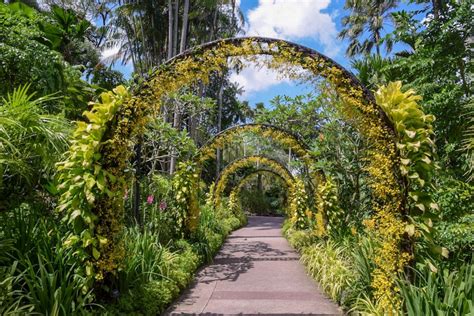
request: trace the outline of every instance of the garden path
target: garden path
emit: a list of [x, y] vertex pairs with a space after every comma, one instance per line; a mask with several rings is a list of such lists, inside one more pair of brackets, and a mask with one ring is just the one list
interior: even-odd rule
[[232, 233], [215, 258], [213, 263], [205, 267], [198, 272], [195, 282], [164, 315], [340, 315], [343, 313], [336, 304], [324, 296], [318, 286], [305, 272], [304, 268], [300, 262], [298, 253], [292, 249], [281, 233], [282, 218], [253, 216], [249, 218], [249, 222], [247, 226]]

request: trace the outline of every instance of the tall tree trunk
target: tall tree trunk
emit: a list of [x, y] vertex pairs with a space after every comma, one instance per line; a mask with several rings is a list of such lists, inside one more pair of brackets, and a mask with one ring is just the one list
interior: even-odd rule
[[217, 24], [218, 18], [217, 20], [219, 9], [219, 2], [221, 1], [217, 1], [216, 3], [216, 7], [214, 11], [213, 21], [212, 24], [209, 40], [210, 41], [214, 40], [217, 32]]
[[181, 37], [180, 48], [179, 52], [181, 53], [186, 49], [187, 35], [188, 28], [189, 8], [190, 2], [189, 0], [185, 0], [184, 5], [184, 9], [182, 22]]
[[168, 53], [167, 58], [170, 59], [173, 57], [173, 37], [174, 39], [173, 32], [174, 19], [173, 10], [173, 5], [172, 0], [168, 0], [168, 26]]
[[145, 23], [144, 20], [144, 16], [142, 15], [141, 17], [140, 30], [142, 38], [142, 51], [143, 61], [141, 67], [144, 71], [142, 71], [142, 76], [150, 67], [150, 59], [151, 61], [150, 55], [151, 51], [148, 49], [147, 45], [147, 41], [145, 35], [143, 24]]
[[[223, 102], [224, 82], [223, 77], [221, 77], [221, 79], [218, 97], [218, 112], [217, 129], [217, 133], [220, 133], [222, 129], [222, 114]], [[216, 158], [216, 180], [219, 175], [221, 166], [222, 157], [222, 153], [220, 149], [217, 149]]]
[[262, 176], [263, 175], [259, 174], [257, 176], [257, 189], [260, 194], [263, 192], [263, 187]]
[[380, 50], [380, 34], [377, 30], [377, 32], [375, 32], [375, 38], [376, 44], [375, 42], [376, 48], [376, 52], [377, 56], [381, 57]]
[[433, 12], [434, 17], [437, 21], [438, 20], [441, 12], [441, 1], [439, 0], [432, 0]]
[[179, 2], [180, 1], [176, 0], [174, 2], [174, 10], [173, 31], [173, 56], [177, 55], [178, 41], [178, 18], [179, 6]]

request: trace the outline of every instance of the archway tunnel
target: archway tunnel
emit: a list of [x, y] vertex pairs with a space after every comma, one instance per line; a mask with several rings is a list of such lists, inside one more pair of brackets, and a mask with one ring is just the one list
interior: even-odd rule
[[[352, 204], [356, 211], [352, 219], [357, 219], [367, 232], [376, 236], [377, 245], [372, 252], [377, 259], [371, 275], [375, 289], [374, 296], [389, 307], [399, 303], [392, 300], [396, 287], [392, 278], [412, 261], [414, 240], [411, 231], [411, 216], [437, 207], [423, 189], [430, 181], [430, 163], [434, 153], [429, 141], [415, 142], [417, 135], [429, 135], [429, 119], [413, 122], [397, 112], [405, 100], [416, 108], [416, 104], [410, 93], [401, 93], [400, 86], [395, 84], [379, 91], [376, 97], [348, 71], [329, 58], [311, 49], [287, 41], [256, 37], [226, 39], [206, 44], [180, 54], [152, 71], [150, 76], [128, 91], [123, 86], [103, 95], [86, 115], [88, 122], [79, 122], [67, 158], [60, 166], [62, 189], [58, 207], [71, 229], [65, 243], [80, 252], [85, 276], [93, 283], [104, 284], [114, 278], [126, 253], [123, 246], [124, 217], [154, 229], [158, 228], [170, 238], [188, 238], [210, 243], [217, 235], [219, 220], [226, 223], [225, 235], [245, 221], [237, 213], [235, 204], [238, 192], [225, 189], [229, 176], [250, 161], [255, 169], [249, 174], [276, 173], [286, 186], [288, 203], [286, 214], [295, 230], [313, 231], [315, 237], [322, 238], [333, 232], [346, 233], [350, 230], [346, 218], [353, 210], [341, 208], [338, 203], [340, 176], [335, 170], [346, 172], [345, 161], [357, 160], [357, 173], [350, 171], [343, 176], [356, 176], [353, 201], [369, 200], [363, 206]], [[230, 69], [251, 63], [277, 71], [287, 78], [310, 84], [318, 92], [312, 113], [317, 119], [303, 136], [268, 122], [234, 126], [222, 132], [220, 126], [207, 143], [200, 140], [194, 108], [205, 103], [205, 109], [223, 105], [206, 99], [204, 91], [226, 76]], [[172, 177], [155, 174], [159, 164], [167, 164]], [[343, 141], [358, 154], [341, 158]], [[201, 227], [205, 221], [212, 221], [216, 231], [209, 233]], [[165, 146], [170, 152], [168, 161], [158, 163]], [[166, 143], [157, 149], [149, 149], [152, 142]], [[224, 193], [229, 193], [224, 208], [220, 205]], [[221, 84], [216, 90], [218, 95], [225, 95]], [[260, 155], [262, 151], [271, 154], [276, 160]], [[130, 214], [127, 203], [133, 203], [134, 214]], [[210, 219], [220, 209], [223, 217]], [[154, 181], [143, 182], [144, 173]], [[242, 146], [246, 140], [252, 140], [252, 146]], [[364, 208], [368, 208], [362, 218], [358, 212]], [[310, 147], [304, 143], [308, 140], [315, 140]], [[174, 198], [163, 205], [167, 195]], [[123, 198], [133, 194], [133, 201]], [[339, 165], [331, 164], [335, 156]], [[343, 130], [346, 139], [338, 137]], [[187, 132], [196, 134], [186, 139]], [[286, 166], [276, 159], [287, 161]], [[147, 203], [142, 210], [137, 206]], [[209, 179], [217, 180], [213, 186]], [[259, 169], [261, 163], [267, 169]], [[149, 194], [154, 190], [161, 194]], [[225, 168], [225, 160], [230, 162]]]

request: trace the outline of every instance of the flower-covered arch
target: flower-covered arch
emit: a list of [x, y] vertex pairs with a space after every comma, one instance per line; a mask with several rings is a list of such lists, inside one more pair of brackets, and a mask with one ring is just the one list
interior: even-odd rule
[[[331, 59], [309, 48], [283, 40], [256, 37], [225, 39], [208, 43], [180, 54], [152, 71], [152, 75], [134, 87], [130, 93], [121, 87], [102, 95], [101, 101], [94, 104], [91, 110], [85, 113], [87, 120], [79, 123], [72, 137], [71, 146], [65, 161], [60, 166], [60, 196], [57, 210], [64, 214], [64, 220], [71, 229], [64, 246], [74, 247], [83, 264], [80, 268], [91, 281], [100, 280], [117, 269], [124, 252], [120, 240], [123, 224], [125, 180], [129, 176], [128, 165], [135, 137], [143, 132], [145, 125], [159, 110], [164, 96], [185, 86], [209, 82], [210, 75], [228, 68], [229, 58], [252, 62], [274, 69], [292, 79], [302, 79], [301, 71], [294, 69], [298, 66], [314, 76], [319, 76], [327, 79], [342, 101], [341, 116], [354, 126], [366, 137], [371, 147], [368, 153], [368, 171], [371, 181], [370, 185], [374, 198], [374, 215], [372, 228], [376, 231], [380, 246], [374, 255], [377, 267], [372, 275], [376, 298], [384, 305], [393, 306], [394, 276], [410, 259], [410, 248], [402, 246], [407, 222], [408, 202], [407, 177], [400, 172], [401, 159], [397, 146], [397, 133], [384, 111], [375, 101], [374, 96], [348, 71]], [[258, 59], [260, 54], [271, 58]]]
[[234, 189], [232, 189], [231, 194], [235, 194], [238, 196], [240, 193], [243, 187], [247, 184], [258, 175], [268, 175], [273, 176], [280, 179], [283, 184], [288, 188], [289, 188], [293, 185], [293, 181], [289, 184], [286, 179], [279, 173], [271, 169], [260, 168], [254, 170], [246, 175], [240, 179]]
[[317, 159], [309, 149], [309, 147], [299, 136], [292, 132], [283, 128], [269, 124], [247, 123], [249, 124], [236, 125], [228, 128], [215, 135], [200, 148], [198, 154], [195, 159], [198, 166], [202, 166], [205, 161], [209, 159], [215, 159], [218, 148], [222, 150], [226, 144], [228, 144], [241, 137], [245, 132], [253, 133], [264, 138], [270, 139], [283, 148], [289, 149], [293, 155], [304, 163], [305, 171], [309, 177], [309, 184], [314, 192], [319, 182], [324, 181], [324, 174], [323, 170], [317, 168]]
[[228, 206], [234, 214], [242, 214], [242, 212], [239, 195], [243, 187], [247, 184], [258, 175], [269, 175], [277, 178], [284, 184], [288, 191], [292, 192], [291, 191], [295, 181], [288, 182], [287, 179], [278, 172], [272, 169], [264, 168], [259, 168], [251, 171], [240, 179], [239, 180], [236, 185], [231, 191], [229, 195]]
[[201, 163], [208, 159], [215, 158], [217, 148], [218, 149], [223, 149], [226, 144], [231, 142], [242, 135], [242, 133], [251, 132], [263, 137], [271, 139], [283, 147], [291, 149], [292, 153], [310, 166], [314, 164], [317, 159], [311, 153], [308, 146], [295, 134], [282, 128], [268, 124], [249, 123], [249, 124], [236, 125], [228, 128], [215, 135], [200, 148], [197, 157], [197, 161]]
[[231, 175], [246, 167], [256, 166], [258, 169], [262, 167], [268, 168], [281, 176], [290, 187], [294, 181], [294, 177], [285, 165], [275, 159], [261, 155], [253, 155], [251, 156], [247, 156], [237, 159], [230, 163], [222, 170], [217, 179], [215, 183], [214, 192], [215, 205], [220, 205], [221, 199], [228, 182]]

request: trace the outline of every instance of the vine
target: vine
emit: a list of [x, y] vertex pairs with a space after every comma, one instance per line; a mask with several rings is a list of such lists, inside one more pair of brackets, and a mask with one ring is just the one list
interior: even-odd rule
[[[89, 285], [92, 285], [93, 279], [102, 280], [106, 272], [112, 271], [118, 267], [117, 258], [123, 256], [123, 248], [118, 237], [121, 230], [121, 223], [123, 215], [123, 191], [125, 184], [124, 178], [118, 178], [101, 163], [101, 148], [108, 137], [109, 127], [117, 118], [116, 113], [130, 98], [129, 92], [122, 86], [118, 86], [112, 92], [102, 93], [100, 102], [93, 103], [92, 110], [84, 113], [87, 122], [77, 122], [77, 126], [71, 140], [71, 146], [66, 155], [66, 160], [58, 164], [59, 178], [61, 195], [58, 202], [58, 211], [63, 214], [63, 221], [71, 228], [64, 242], [65, 247], [74, 247], [75, 253], [83, 264], [77, 267], [89, 278]], [[120, 207], [116, 209], [107, 208], [97, 212], [96, 203], [102, 197], [114, 202]]]
[[338, 206], [337, 195], [337, 189], [333, 179], [327, 176], [325, 183], [319, 186], [318, 189], [316, 199], [317, 206], [316, 204], [317, 213], [315, 216], [315, 234], [320, 237], [324, 236], [328, 233], [336, 232], [342, 230], [343, 210]]
[[195, 163], [191, 162], [180, 162], [177, 170], [172, 180], [172, 184], [175, 195], [178, 211], [175, 218], [175, 226], [176, 224], [179, 232], [186, 228], [188, 234], [194, 232], [197, 227], [199, 219], [199, 203], [197, 194], [198, 188], [199, 175], [196, 170], [197, 170]]
[[312, 214], [308, 207], [306, 198], [307, 196], [304, 184], [301, 179], [295, 178], [294, 185], [290, 188], [289, 201], [289, 214], [290, 221], [294, 228], [302, 230], [303, 229], [307, 229], [310, 225]]
[[248, 132], [257, 134], [263, 137], [272, 139], [279, 144], [287, 148], [291, 148], [292, 152], [309, 166], [313, 166], [316, 160], [314, 156], [313, 158], [307, 146], [297, 136], [290, 132], [272, 125], [264, 124], [246, 124], [232, 127], [222, 132], [215, 136], [205, 145], [199, 150], [198, 161], [202, 163], [204, 161], [210, 159], [215, 158], [217, 148], [218, 149], [222, 149], [226, 144], [231, 142], [236, 139], [240, 138], [242, 133]]
[[288, 189], [293, 185], [293, 182], [287, 182], [287, 180], [281, 175], [277, 172], [271, 169], [257, 169], [246, 175], [241, 179], [239, 181], [237, 185], [231, 192], [235, 192], [236, 196], [238, 196], [245, 185], [256, 176], [260, 174], [270, 174], [279, 178], [280, 178], [285, 185]]

